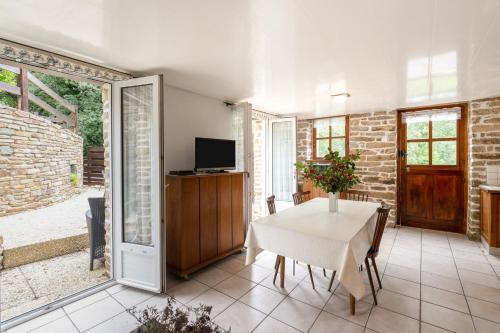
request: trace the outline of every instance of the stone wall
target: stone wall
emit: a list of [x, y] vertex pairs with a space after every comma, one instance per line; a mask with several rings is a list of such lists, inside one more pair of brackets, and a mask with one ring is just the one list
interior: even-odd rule
[[108, 277], [112, 277], [112, 253], [111, 249], [112, 229], [112, 193], [111, 170], [111, 106], [110, 102], [111, 98], [111, 87], [108, 85], [103, 85], [102, 90], [103, 112], [103, 135], [104, 157], [104, 182], [105, 212], [105, 252], [104, 256], [105, 262], [105, 272]]
[[[313, 121], [311, 120], [298, 120], [297, 123], [297, 132], [296, 136], [297, 144], [296, 150], [297, 156], [297, 162], [303, 162], [312, 159], [312, 143]], [[303, 182], [300, 172], [297, 178], [299, 185], [300, 190]]]
[[396, 190], [397, 168], [396, 154], [397, 150], [397, 111], [381, 111], [368, 113], [350, 115], [349, 127], [350, 152], [353, 153], [359, 150], [361, 154], [361, 158], [357, 163], [358, 173], [363, 182], [352, 189], [369, 193], [371, 201], [384, 201], [393, 207], [390, 217], [391, 222], [395, 222], [396, 210]]
[[[2, 191], [0, 197], [0, 216], [2, 216], [42, 207], [66, 200], [79, 192], [82, 184], [83, 167], [83, 141], [81, 137], [71, 131], [54, 124], [44, 118], [31, 113], [10, 108], [2, 107], [0, 111], [0, 187]], [[73, 166], [78, 177], [76, 185], [70, 181], [70, 173]]]
[[471, 101], [469, 111], [468, 138], [469, 150], [468, 213], [468, 236], [474, 239], [479, 239], [480, 203], [479, 185], [486, 183], [486, 165], [500, 165], [500, 97]]
[[[397, 111], [381, 111], [368, 113], [350, 115], [349, 125], [350, 129], [349, 134], [350, 150], [352, 154], [359, 149], [362, 158], [357, 162], [358, 174], [363, 182], [352, 189], [369, 193], [371, 201], [378, 201], [382, 200], [393, 207], [390, 218], [391, 223], [395, 221], [396, 211], [396, 184], [397, 166], [396, 162], [397, 140]], [[312, 158], [312, 136], [313, 124], [312, 120], [300, 120], [297, 124], [297, 161], [304, 161]], [[299, 184], [303, 181], [299, 178]]]
[[254, 195], [252, 207], [252, 219], [256, 219], [265, 216], [265, 210], [264, 201], [265, 191], [264, 185], [265, 183], [265, 172], [266, 168], [265, 163], [265, 120], [259, 119], [253, 119], [252, 122], [253, 146], [254, 162], [254, 187], [253, 189]]

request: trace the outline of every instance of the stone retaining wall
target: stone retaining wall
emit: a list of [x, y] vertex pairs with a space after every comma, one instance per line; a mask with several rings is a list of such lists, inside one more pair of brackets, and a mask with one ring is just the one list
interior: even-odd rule
[[[82, 184], [83, 146], [83, 141], [81, 137], [69, 130], [64, 129], [44, 118], [28, 112], [4, 107], [0, 107], [0, 187], [2, 191], [0, 197], [0, 217], [23, 211], [42, 207], [66, 200], [79, 192]], [[70, 173], [72, 166], [78, 176], [77, 184], [72, 184], [70, 180]]]
[[468, 137], [469, 151], [468, 214], [468, 237], [475, 239], [479, 239], [480, 208], [480, 196], [479, 185], [486, 184], [486, 165], [500, 165], [500, 97], [471, 101], [469, 111], [469, 130]]

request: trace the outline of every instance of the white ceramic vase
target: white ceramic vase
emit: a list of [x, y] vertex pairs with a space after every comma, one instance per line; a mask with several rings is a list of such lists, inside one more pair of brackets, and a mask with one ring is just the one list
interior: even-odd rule
[[338, 193], [333, 193], [331, 192], [327, 195], [329, 195], [329, 211], [333, 213], [336, 213], [338, 210]]

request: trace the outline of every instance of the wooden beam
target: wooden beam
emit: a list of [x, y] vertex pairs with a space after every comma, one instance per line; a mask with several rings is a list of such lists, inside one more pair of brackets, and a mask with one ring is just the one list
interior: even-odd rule
[[28, 79], [48, 95], [54, 99], [63, 106], [67, 109], [71, 111], [72, 113], [76, 112], [76, 110], [77, 106], [70, 103], [64, 99], [38, 79], [37, 77], [30, 73], [28, 73]]
[[20, 73], [20, 69], [17, 67], [15, 67], [0, 63], [0, 69], [2, 69], [12, 72], [16, 74], [18, 74]]
[[37, 105], [43, 109], [49, 112], [55, 116], [58, 120], [65, 122], [69, 125], [72, 124], [72, 119], [58, 110], [54, 108], [42, 100], [38, 97], [31, 93], [29, 93], [29, 100], [30, 100]]
[[10, 85], [6, 83], [2, 82], [0, 82], [0, 90], [6, 91], [12, 94], [17, 95], [17, 96], [21, 94], [21, 90], [19, 87]]
[[20, 94], [18, 98], [17, 108], [21, 110], [28, 111], [29, 111], [29, 97], [28, 74], [27, 69], [23, 68], [20, 68], [20, 72], [18, 75], [17, 80], [17, 84], [20, 89]]

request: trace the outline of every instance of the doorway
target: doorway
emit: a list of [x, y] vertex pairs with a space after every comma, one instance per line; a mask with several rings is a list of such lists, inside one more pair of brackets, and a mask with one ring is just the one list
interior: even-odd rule
[[110, 238], [104, 237], [112, 222], [105, 215], [107, 202], [105, 196], [109, 196], [110, 178], [105, 176], [106, 166], [110, 161], [104, 155], [110, 148], [105, 139], [109, 129], [110, 84], [29, 66], [0, 61], [0, 125], [2, 129], [4, 150], [0, 167], [3, 176], [12, 181], [2, 183], [2, 194], [6, 199], [0, 209], [0, 237], [3, 242], [3, 253], [0, 257], [0, 321], [7, 326], [37, 312], [49, 311], [56, 303], [108, 283], [113, 277], [108, 245]]
[[268, 134], [269, 141], [268, 144], [268, 181], [267, 185], [268, 191], [268, 195], [275, 195], [276, 209], [279, 211], [293, 206], [292, 194], [297, 191], [297, 186], [296, 171], [294, 165], [296, 161], [296, 118], [285, 118], [273, 119], [269, 121]]
[[401, 225], [447, 231], [464, 233], [466, 224], [465, 218], [467, 191], [467, 134], [466, 130], [467, 116], [467, 103], [455, 104], [398, 110], [398, 201], [399, 205], [398, 220]]

